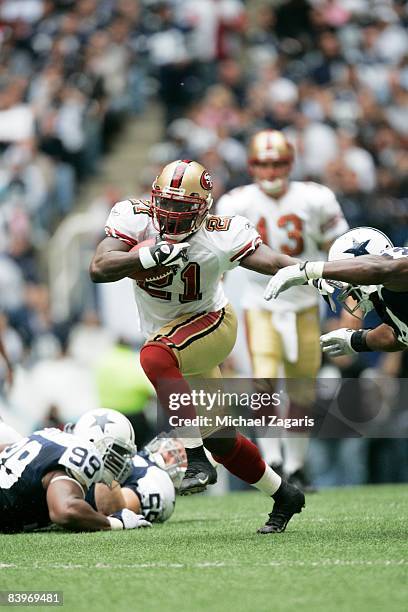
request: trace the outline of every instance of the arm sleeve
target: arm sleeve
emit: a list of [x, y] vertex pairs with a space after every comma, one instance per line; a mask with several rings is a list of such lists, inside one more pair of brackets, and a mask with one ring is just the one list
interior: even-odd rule
[[105, 231], [106, 235], [121, 240], [132, 247], [145, 239], [146, 228], [151, 217], [150, 207], [142, 201], [135, 202], [130, 200], [125, 200], [115, 204], [111, 210], [105, 226]]
[[380, 253], [381, 256], [390, 258], [395, 259], [407, 258], [408, 256], [408, 247], [393, 247], [388, 249], [384, 250]]
[[[247, 218], [240, 216], [235, 216], [231, 218], [231, 222], [228, 230], [222, 239], [221, 264], [223, 271], [231, 270], [238, 266], [241, 260], [255, 251], [262, 242], [261, 237], [251, 222]], [[220, 232], [220, 236], [225, 233]]]

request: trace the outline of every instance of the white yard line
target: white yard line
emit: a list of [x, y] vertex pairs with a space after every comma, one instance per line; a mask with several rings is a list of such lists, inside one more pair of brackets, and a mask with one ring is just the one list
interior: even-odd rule
[[408, 559], [393, 559], [361, 560], [327, 559], [321, 559], [314, 561], [292, 561], [288, 560], [264, 562], [260, 563], [242, 563], [230, 561], [208, 561], [198, 562], [190, 564], [186, 563], [164, 563], [160, 562], [142, 563], [116, 564], [109, 563], [85, 564], [39, 563], [28, 566], [24, 566], [16, 564], [0, 563], [0, 569], [37, 570], [42, 571], [46, 569], [64, 569], [68, 570], [83, 569], [111, 570], [120, 569], [201, 569], [223, 567], [227, 568], [278, 567], [344, 567], [351, 566], [374, 567], [403, 566], [408, 565]]

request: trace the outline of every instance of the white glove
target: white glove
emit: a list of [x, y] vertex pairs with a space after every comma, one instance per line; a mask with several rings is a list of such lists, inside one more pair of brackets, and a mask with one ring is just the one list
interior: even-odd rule
[[351, 337], [356, 330], [341, 328], [320, 336], [320, 341], [322, 352], [332, 357], [338, 357], [338, 356], [355, 354], [356, 352], [351, 345]]
[[273, 298], [276, 298], [282, 292], [293, 286], [302, 285], [313, 279], [319, 279], [322, 277], [324, 265], [325, 262], [302, 262], [302, 263], [286, 267], [279, 270], [271, 279], [268, 284], [264, 294], [264, 299], [268, 301]]
[[336, 312], [336, 304], [333, 299], [333, 295], [336, 289], [343, 289], [344, 285], [342, 282], [323, 279], [314, 279], [308, 281], [308, 285], [312, 286], [317, 289], [320, 294], [329, 306], [332, 312]]
[[180, 266], [188, 260], [187, 250], [190, 246], [188, 242], [172, 243], [165, 241], [161, 241], [150, 247], [145, 246], [140, 248], [139, 253], [139, 259], [144, 269], [148, 269], [158, 265], [171, 266]]
[[143, 515], [139, 515], [130, 510], [126, 508], [114, 513], [107, 517], [111, 525], [111, 529], [113, 530], [134, 529], [144, 527], [152, 527], [151, 523], [145, 519]]

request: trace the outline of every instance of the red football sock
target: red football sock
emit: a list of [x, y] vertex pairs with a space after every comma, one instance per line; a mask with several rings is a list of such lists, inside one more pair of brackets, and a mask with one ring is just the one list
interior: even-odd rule
[[213, 455], [214, 459], [219, 463], [223, 465], [233, 474], [249, 484], [255, 484], [261, 479], [265, 472], [267, 466], [260, 453], [256, 445], [239, 433], [237, 433], [235, 444], [232, 450], [227, 454], [223, 456]]
[[176, 411], [171, 411], [169, 407], [170, 403], [170, 397], [173, 393], [180, 394], [191, 394], [191, 390], [187, 382], [184, 378], [178, 365], [177, 360], [170, 348], [163, 344], [157, 343], [147, 343], [142, 348], [140, 354], [140, 362], [145, 373], [154, 387], [162, 407], [168, 414], [176, 415], [185, 418], [192, 418], [196, 417], [196, 412], [193, 405], [182, 406]]

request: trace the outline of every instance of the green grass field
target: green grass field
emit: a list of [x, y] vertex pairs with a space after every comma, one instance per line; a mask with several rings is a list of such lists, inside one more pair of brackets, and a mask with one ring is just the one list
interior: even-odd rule
[[408, 608], [408, 486], [384, 486], [329, 490], [308, 497], [306, 509], [295, 517], [284, 534], [264, 536], [256, 534], [256, 528], [263, 524], [272, 504], [259, 493], [238, 493], [223, 497], [197, 496], [179, 499], [175, 513], [169, 523], [148, 530], [86, 534], [44, 533], [24, 535], [0, 536], [0, 590], [63, 590], [65, 611], [163, 611], [170, 612], [228, 610], [257, 612], [295, 610], [320, 611], [402, 611]]

